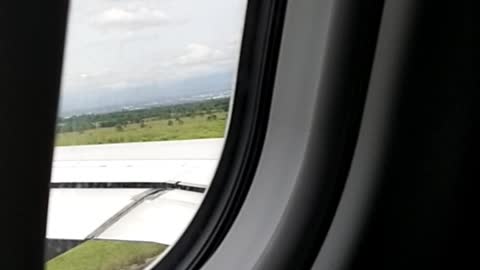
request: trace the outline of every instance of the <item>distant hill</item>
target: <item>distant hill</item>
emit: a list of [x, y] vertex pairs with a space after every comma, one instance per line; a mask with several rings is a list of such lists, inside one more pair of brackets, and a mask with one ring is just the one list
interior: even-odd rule
[[60, 116], [63, 117], [91, 113], [103, 113], [124, 110], [129, 110], [153, 107], [161, 105], [178, 104], [193, 101], [197, 101], [212, 98], [230, 96], [232, 87], [233, 77], [232, 73], [223, 73], [202, 77], [198, 77], [163, 85], [155, 84], [146, 84], [128, 88], [104, 89], [100, 88], [93, 91], [85, 91], [85, 93], [67, 94], [62, 95], [60, 107]]

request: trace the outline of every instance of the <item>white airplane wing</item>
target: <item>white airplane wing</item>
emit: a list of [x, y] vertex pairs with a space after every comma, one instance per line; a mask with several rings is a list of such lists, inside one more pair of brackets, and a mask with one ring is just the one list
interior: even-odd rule
[[[203, 139], [198, 140], [113, 144], [59, 147], [56, 148], [53, 162], [46, 238], [53, 241], [68, 240], [79, 242], [90, 239], [103, 239], [150, 242], [172, 245], [188, 225], [201, 202], [205, 191], [212, 179], [223, 147], [223, 139]], [[54, 255], [65, 250], [58, 250]]]

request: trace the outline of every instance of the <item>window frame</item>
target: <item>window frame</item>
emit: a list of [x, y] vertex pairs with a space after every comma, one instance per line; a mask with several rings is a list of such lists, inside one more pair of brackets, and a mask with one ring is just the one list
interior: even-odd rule
[[[0, 229], [4, 234], [2, 239], [5, 246], [2, 250], [3, 266], [7, 269], [43, 269], [46, 223], [48, 204], [49, 186], [54, 145], [55, 127], [59, 94], [68, 5], [67, 0], [55, 0], [43, 2], [0, 1], [0, 28], [3, 34], [0, 49], [1, 61], [0, 65], [1, 87], [0, 96], [1, 120], [7, 128], [1, 131], [2, 152], [0, 156], [0, 179], [2, 179], [2, 194], [0, 198], [0, 209], [8, 219], [8, 222], [1, 222]], [[21, 124], [21, 120], [29, 119], [29, 124]]]
[[[221, 247], [202, 269], [286, 269], [310, 269], [321, 249], [339, 204], [349, 172], [359, 133], [374, 58], [384, 1], [361, 2], [352, 0], [302, 0], [289, 2], [286, 15], [283, 37], [272, 104], [272, 111], [262, 156], [248, 197], [237, 219]], [[289, 117], [292, 111], [289, 104], [303, 105], [307, 108], [296, 108], [293, 113], [299, 117]], [[292, 147], [281, 147], [288, 144]], [[279, 153], [278, 148], [285, 150]]]

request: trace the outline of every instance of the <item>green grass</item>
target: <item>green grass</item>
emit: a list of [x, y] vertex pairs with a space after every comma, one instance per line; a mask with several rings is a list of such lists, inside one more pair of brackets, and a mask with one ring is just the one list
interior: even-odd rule
[[227, 113], [218, 111], [216, 120], [207, 120], [207, 116], [185, 117], [181, 118], [182, 124], [172, 118], [173, 125], [168, 125], [168, 120], [160, 120], [150, 119], [145, 121], [143, 129], [139, 124], [129, 124], [123, 127], [121, 132], [114, 127], [110, 128], [100, 128], [92, 129], [81, 132], [67, 132], [57, 134], [56, 143], [57, 146], [83, 145], [92, 144], [104, 144], [113, 143], [136, 142], [161, 141], [174, 140], [181, 140], [207, 138], [215, 138], [224, 136]]
[[46, 270], [136, 270], [141, 269], [146, 266], [145, 264], [149, 262], [164, 251], [168, 247], [162, 244], [139, 242], [118, 241], [96, 240], [89, 240], [59, 256], [51, 260], [46, 263]]

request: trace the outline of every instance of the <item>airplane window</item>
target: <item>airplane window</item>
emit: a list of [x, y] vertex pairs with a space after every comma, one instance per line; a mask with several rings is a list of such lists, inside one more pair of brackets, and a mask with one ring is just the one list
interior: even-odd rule
[[146, 269], [172, 246], [189, 224], [204, 196], [215, 172], [223, 147], [239, 55], [246, 0], [121, 0], [72, 0], [70, 6], [62, 82], [62, 89], [56, 129], [56, 144], [52, 169], [46, 238], [45, 264], [47, 270], [70, 269]]

